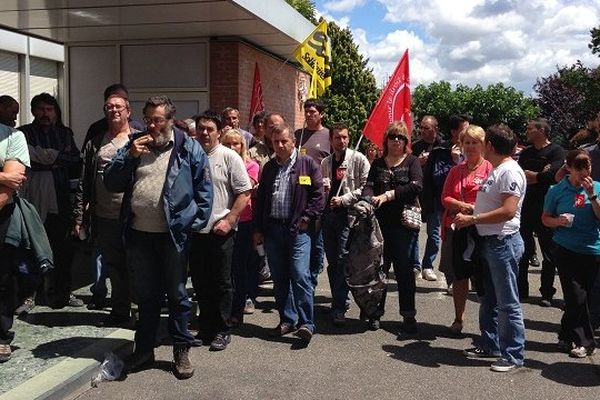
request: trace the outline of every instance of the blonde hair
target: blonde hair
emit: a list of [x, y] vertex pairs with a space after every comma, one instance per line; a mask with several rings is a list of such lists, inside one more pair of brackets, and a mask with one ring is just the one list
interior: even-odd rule
[[408, 130], [406, 125], [404, 121], [394, 121], [388, 125], [384, 134], [383, 141], [383, 157], [386, 157], [388, 153], [387, 137], [392, 134], [397, 135], [402, 135], [404, 138], [404, 144], [405, 142], [404, 151], [407, 155], [413, 152], [409, 147], [409, 143]]
[[465, 131], [461, 132], [459, 138], [459, 142], [462, 146], [463, 142], [466, 138], [470, 138], [478, 141], [484, 144], [485, 140], [485, 133], [484, 129], [479, 126], [475, 125], [470, 125]]
[[221, 135], [220, 140], [222, 144], [227, 138], [231, 138], [231, 139], [235, 138], [239, 139], [241, 144], [241, 148], [240, 155], [244, 161], [248, 161], [249, 159], [248, 151], [247, 151], [245, 138], [239, 130], [234, 128], [231, 128]]

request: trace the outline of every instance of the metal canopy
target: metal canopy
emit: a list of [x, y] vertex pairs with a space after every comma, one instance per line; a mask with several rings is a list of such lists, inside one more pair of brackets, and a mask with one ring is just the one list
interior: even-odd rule
[[255, 44], [283, 58], [289, 57], [297, 45], [310, 34], [314, 26], [283, 0], [9, 0], [1, 0], [0, 5], [0, 24], [22, 32], [35, 35], [66, 44], [81, 42], [121, 41], [147, 39], [214, 37], [238, 37]]

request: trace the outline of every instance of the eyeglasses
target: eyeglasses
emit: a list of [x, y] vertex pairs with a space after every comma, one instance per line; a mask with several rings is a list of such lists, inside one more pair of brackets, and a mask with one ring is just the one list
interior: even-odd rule
[[405, 140], [405, 136], [400, 134], [391, 134], [387, 136], [387, 138], [388, 140], [397, 141]]
[[168, 120], [162, 117], [154, 117], [152, 118], [146, 117], [143, 118], [144, 123], [148, 125], [152, 123], [155, 125], [159, 125], [163, 124]]
[[105, 105], [104, 108], [105, 111], [111, 111], [122, 112], [123, 110], [127, 108], [127, 107], [119, 105]]

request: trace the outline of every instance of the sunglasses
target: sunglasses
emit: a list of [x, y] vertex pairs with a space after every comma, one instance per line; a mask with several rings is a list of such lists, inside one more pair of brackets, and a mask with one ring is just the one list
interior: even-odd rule
[[406, 138], [404, 135], [398, 134], [391, 134], [387, 136], [387, 140], [397, 141], [406, 140]]

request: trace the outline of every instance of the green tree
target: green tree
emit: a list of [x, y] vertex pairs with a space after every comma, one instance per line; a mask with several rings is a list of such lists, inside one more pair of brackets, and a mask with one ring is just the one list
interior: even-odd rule
[[485, 88], [480, 85], [470, 87], [459, 83], [454, 89], [449, 82], [442, 81], [424, 85], [418, 85], [413, 92], [412, 109], [415, 120], [414, 126], [418, 126], [419, 120], [425, 115], [434, 115], [438, 120], [440, 131], [445, 135], [449, 135], [449, 118], [455, 114], [464, 114], [472, 118], [472, 122], [485, 128], [495, 123], [505, 123], [518, 134], [522, 135], [527, 121], [537, 116], [540, 111], [533, 100], [523, 95], [523, 93], [510, 86], [505, 86], [501, 83], [490, 85]]
[[307, 19], [313, 23], [313, 24], [317, 24], [316, 13], [316, 9], [314, 1], [308, 0], [286, 0], [288, 4], [289, 4], [294, 8]]
[[348, 27], [343, 29], [331, 21], [328, 25], [328, 33], [331, 39], [332, 53], [332, 83], [327, 89], [322, 97], [326, 107], [326, 115], [327, 123], [344, 122], [348, 124], [351, 134], [351, 142], [356, 143], [364, 124], [376, 102], [379, 95], [372, 69], [367, 68], [367, 60], [360, 54]]
[[598, 54], [600, 57], [600, 26], [595, 28], [594, 28], [590, 31], [591, 35], [591, 41], [589, 45], [588, 46], [592, 51], [593, 54]]

